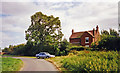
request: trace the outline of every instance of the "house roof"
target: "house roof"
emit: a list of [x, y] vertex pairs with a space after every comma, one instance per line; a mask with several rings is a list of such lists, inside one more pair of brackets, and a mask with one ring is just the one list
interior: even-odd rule
[[69, 37], [72, 38], [80, 38], [83, 34], [83, 33], [87, 32], [89, 34], [93, 37], [94, 37], [93, 34], [93, 30], [88, 31], [79, 32], [75, 32]]
[[77, 32], [73, 33], [70, 37], [71, 38], [80, 38], [83, 34], [85, 32]]

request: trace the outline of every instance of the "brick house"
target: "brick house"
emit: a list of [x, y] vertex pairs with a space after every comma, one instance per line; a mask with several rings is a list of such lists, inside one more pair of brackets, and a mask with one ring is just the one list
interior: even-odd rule
[[96, 31], [93, 27], [93, 30], [86, 31], [80, 32], [74, 32], [73, 28], [72, 30], [72, 34], [69, 39], [70, 43], [77, 45], [86, 46], [87, 47], [91, 47], [91, 43], [94, 42], [98, 41], [100, 38], [99, 28], [97, 24], [96, 29]]

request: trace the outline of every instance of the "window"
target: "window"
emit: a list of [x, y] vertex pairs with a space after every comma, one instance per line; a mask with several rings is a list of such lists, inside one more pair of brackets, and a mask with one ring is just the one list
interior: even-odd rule
[[42, 55], [45, 55], [45, 53], [42, 53]]
[[89, 45], [85, 45], [85, 47], [89, 47]]
[[85, 43], [89, 43], [89, 37], [85, 37]]
[[41, 55], [45, 55], [45, 53], [38, 53]]
[[41, 55], [42, 55], [42, 53], [38, 53]]

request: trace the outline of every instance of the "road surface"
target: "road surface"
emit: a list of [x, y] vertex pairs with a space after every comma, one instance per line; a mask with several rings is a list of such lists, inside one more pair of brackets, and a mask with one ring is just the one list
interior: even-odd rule
[[15, 57], [13, 58], [18, 58], [22, 60], [24, 64], [23, 69], [22, 67], [21, 71], [58, 71], [55, 66], [51, 63], [43, 59], [30, 58], [20, 57]]

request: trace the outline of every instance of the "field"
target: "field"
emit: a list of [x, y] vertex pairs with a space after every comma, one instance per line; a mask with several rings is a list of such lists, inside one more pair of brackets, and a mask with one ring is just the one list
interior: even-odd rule
[[89, 51], [83, 50], [85, 51], [79, 51], [79, 52], [74, 50], [70, 52], [68, 56], [64, 56], [58, 57], [47, 59], [48, 60], [52, 62], [56, 65], [59, 70], [64, 71], [88, 71], [86, 72], [95, 71], [118, 71], [118, 61], [120, 60], [118, 60], [120, 57], [118, 54], [118, 51], [106, 51], [108, 52], [102, 51]]
[[23, 65], [23, 64], [22, 60], [9, 57], [2, 57], [2, 71], [19, 71], [20, 69]]

